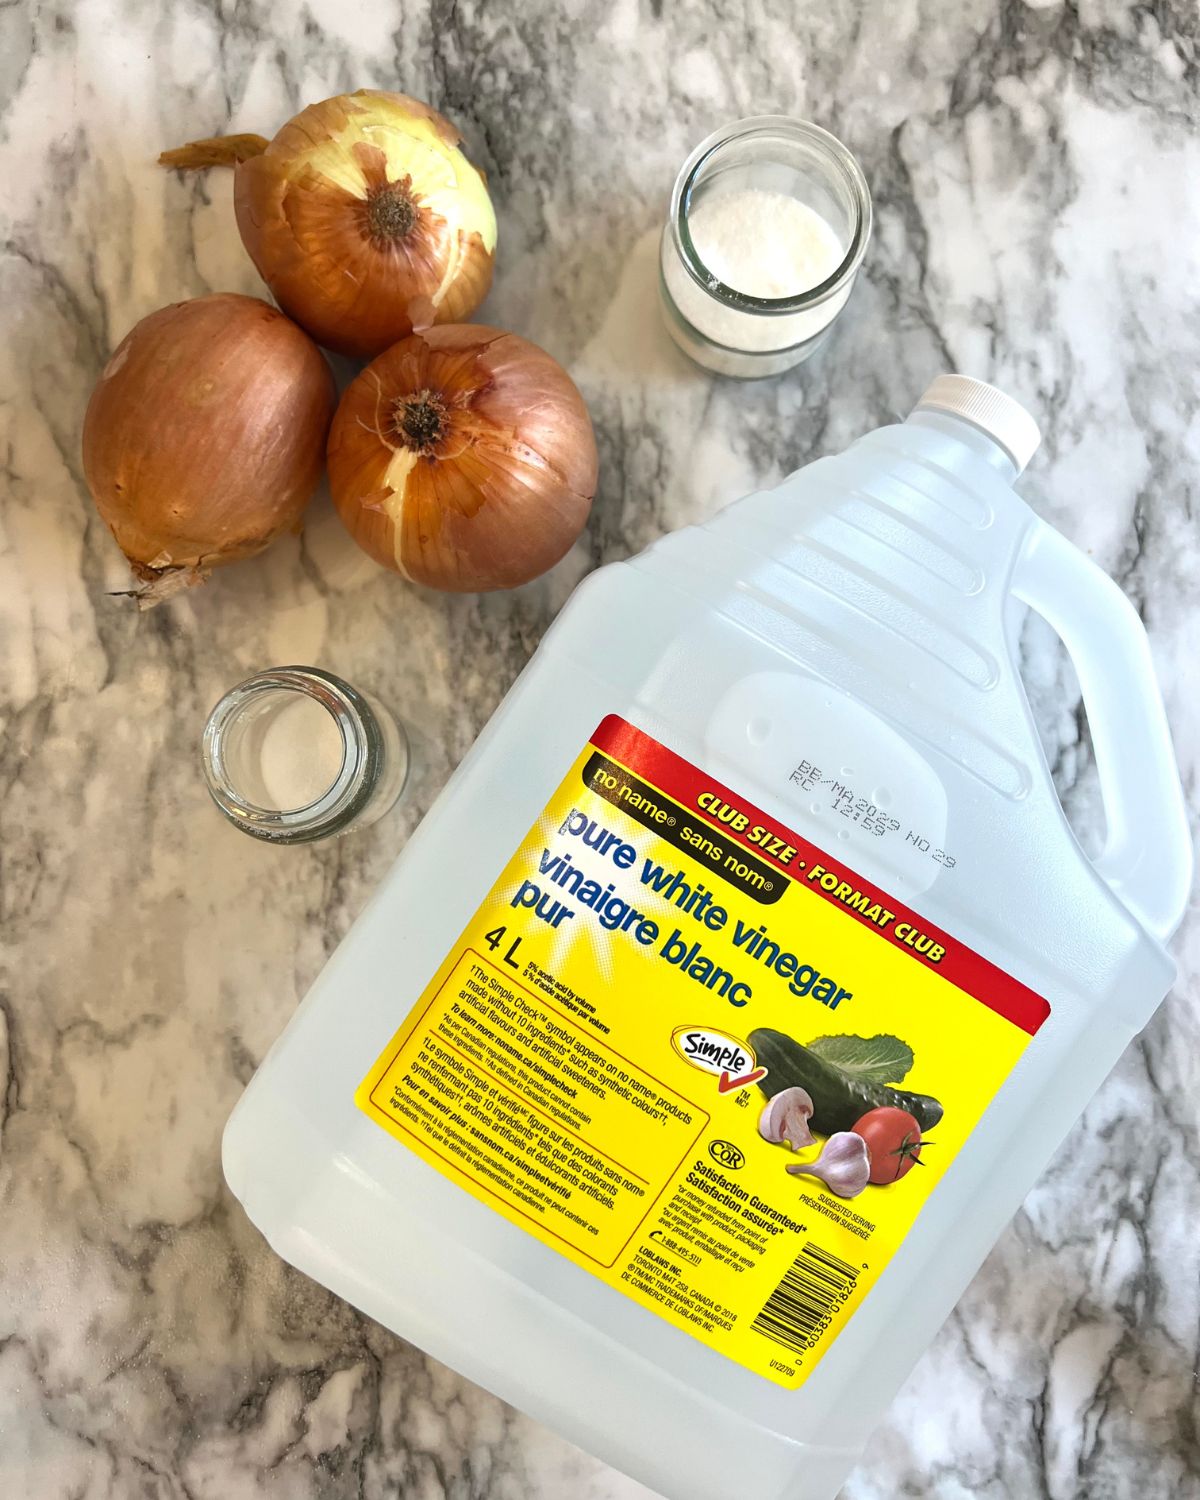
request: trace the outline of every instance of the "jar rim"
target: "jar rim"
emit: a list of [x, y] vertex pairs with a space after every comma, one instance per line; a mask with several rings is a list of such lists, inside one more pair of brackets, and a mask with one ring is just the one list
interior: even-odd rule
[[[701, 142], [684, 163], [673, 186], [669, 217], [673, 239], [680, 259], [691, 278], [713, 299], [737, 310], [773, 317], [796, 313], [818, 306], [839, 292], [861, 264], [873, 225], [873, 206], [869, 187], [857, 159], [836, 136], [819, 126], [787, 115], [748, 116], [712, 133]], [[698, 175], [717, 150], [734, 141], [758, 136], [785, 135], [816, 147], [848, 188], [855, 211], [855, 223], [846, 252], [837, 268], [825, 280], [801, 293], [781, 298], [762, 298], [733, 289], [705, 267], [691, 237], [688, 219]]]
[[[286, 666], [260, 671], [238, 683], [219, 700], [206, 721], [202, 738], [202, 764], [211, 799], [231, 823], [252, 836], [275, 843], [307, 843], [343, 831], [364, 811], [379, 781], [384, 757], [384, 737], [377, 718], [364, 696], [341, 678], [312, 666]], [[342, 763], [335, 781], [317, 798], [301, 808], [283, 809], [260, 806], [243, 795], [230, 775], [226, 755], [229, 733], [264, 694], [280, 692], [296, 694], [315, 700], [329, 713], [342, 735]]]

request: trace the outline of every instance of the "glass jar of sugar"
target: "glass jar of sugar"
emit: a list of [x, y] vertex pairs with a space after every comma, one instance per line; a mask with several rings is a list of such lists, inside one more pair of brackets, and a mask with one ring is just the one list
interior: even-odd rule
[[815, 125], [783, 116], [756, 116], [708, 136], [685, 163], [676, 180], [662, 240], [660, 290], [666, 325], [677, 344], [696, 362], [720, 374], [749, 378], [781, 372], [807, 359], [823, 343], [849, 297], [870, 236], [872, 217], [871, 193], [856, 159], [835, 137]]
[[391, 808], [406, 784], [409, 767], [408, 741], [403, 728], [374, 697], [323, 670], [306, 666], [287, 666], [260, 671], [228, 691], [211, 712], [202, 736], [202, 764], [211, 799], [230, 822], [252, 836], [278, 844], [306, 843], [368, 826]]

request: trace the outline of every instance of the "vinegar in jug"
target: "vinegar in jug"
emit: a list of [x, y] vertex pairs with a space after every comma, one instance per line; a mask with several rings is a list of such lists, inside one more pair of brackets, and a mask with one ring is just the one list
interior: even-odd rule
[[[409, 1340], [673, 1500], [832, 1500], [877, 1420], [1073, 1121], [1173, 981], [1166, 944], [1186, 902], [1191, 862], [1178, 778], [1141, 622], [1112, 582], [1031, 511], [1012, 486], [1038, 441], [1032, 418], [993, 388], [954, 375], [937, 380], [911, 416], [584, 581], [259, 1070], [228, 1123], [223, 1153], [230, 1186], [279, 1254]], [[1043, 613], [1073, 655], [1093, 731], [1109, 837], [1099, 860], [1085, 857], [1059, 806], [1017, 670], [1016, 633], [1026, 608]]]

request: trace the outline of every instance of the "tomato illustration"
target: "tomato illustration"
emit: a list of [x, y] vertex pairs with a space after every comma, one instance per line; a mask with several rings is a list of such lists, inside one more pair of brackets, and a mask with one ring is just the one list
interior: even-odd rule
[[886, 1185], [900, 1180], [919, 1162], [922, 1145], [921, 1130], [914, 1116], [901, 1109], [891, 1106], [875, 1108], [862, 1116], [851, 1129], [867, 1143], [871, 1164], [870, 1183], [877, 1185]]

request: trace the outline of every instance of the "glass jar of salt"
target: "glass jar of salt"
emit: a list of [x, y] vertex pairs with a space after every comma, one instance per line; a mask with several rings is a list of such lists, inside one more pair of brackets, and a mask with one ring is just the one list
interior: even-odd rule
[[676, 180], [662, 240], [660, 290], [666, 325], [678, 345], [696, 362], [717, 373], [747, 378], [778, 373], [806, 360], [823, 343], [849, 297], [870, 236], [873, 208], [867, 183], [855, 158], [835, 137], [815, 125], [781, 116], [756, 116], [708, 136], [685, 163]]
[[409, 767], [408, 741], [402, 727], [376, 699], [330, 673], [308, 666], [288, 666], [261, 671], [230, 690], [211, 712], [202, 736], [202, 764], [212, 801], [233, 825], [254, 837], [281, 844], [305, 843], [368, 826], [391, 808], [405, 786]]

